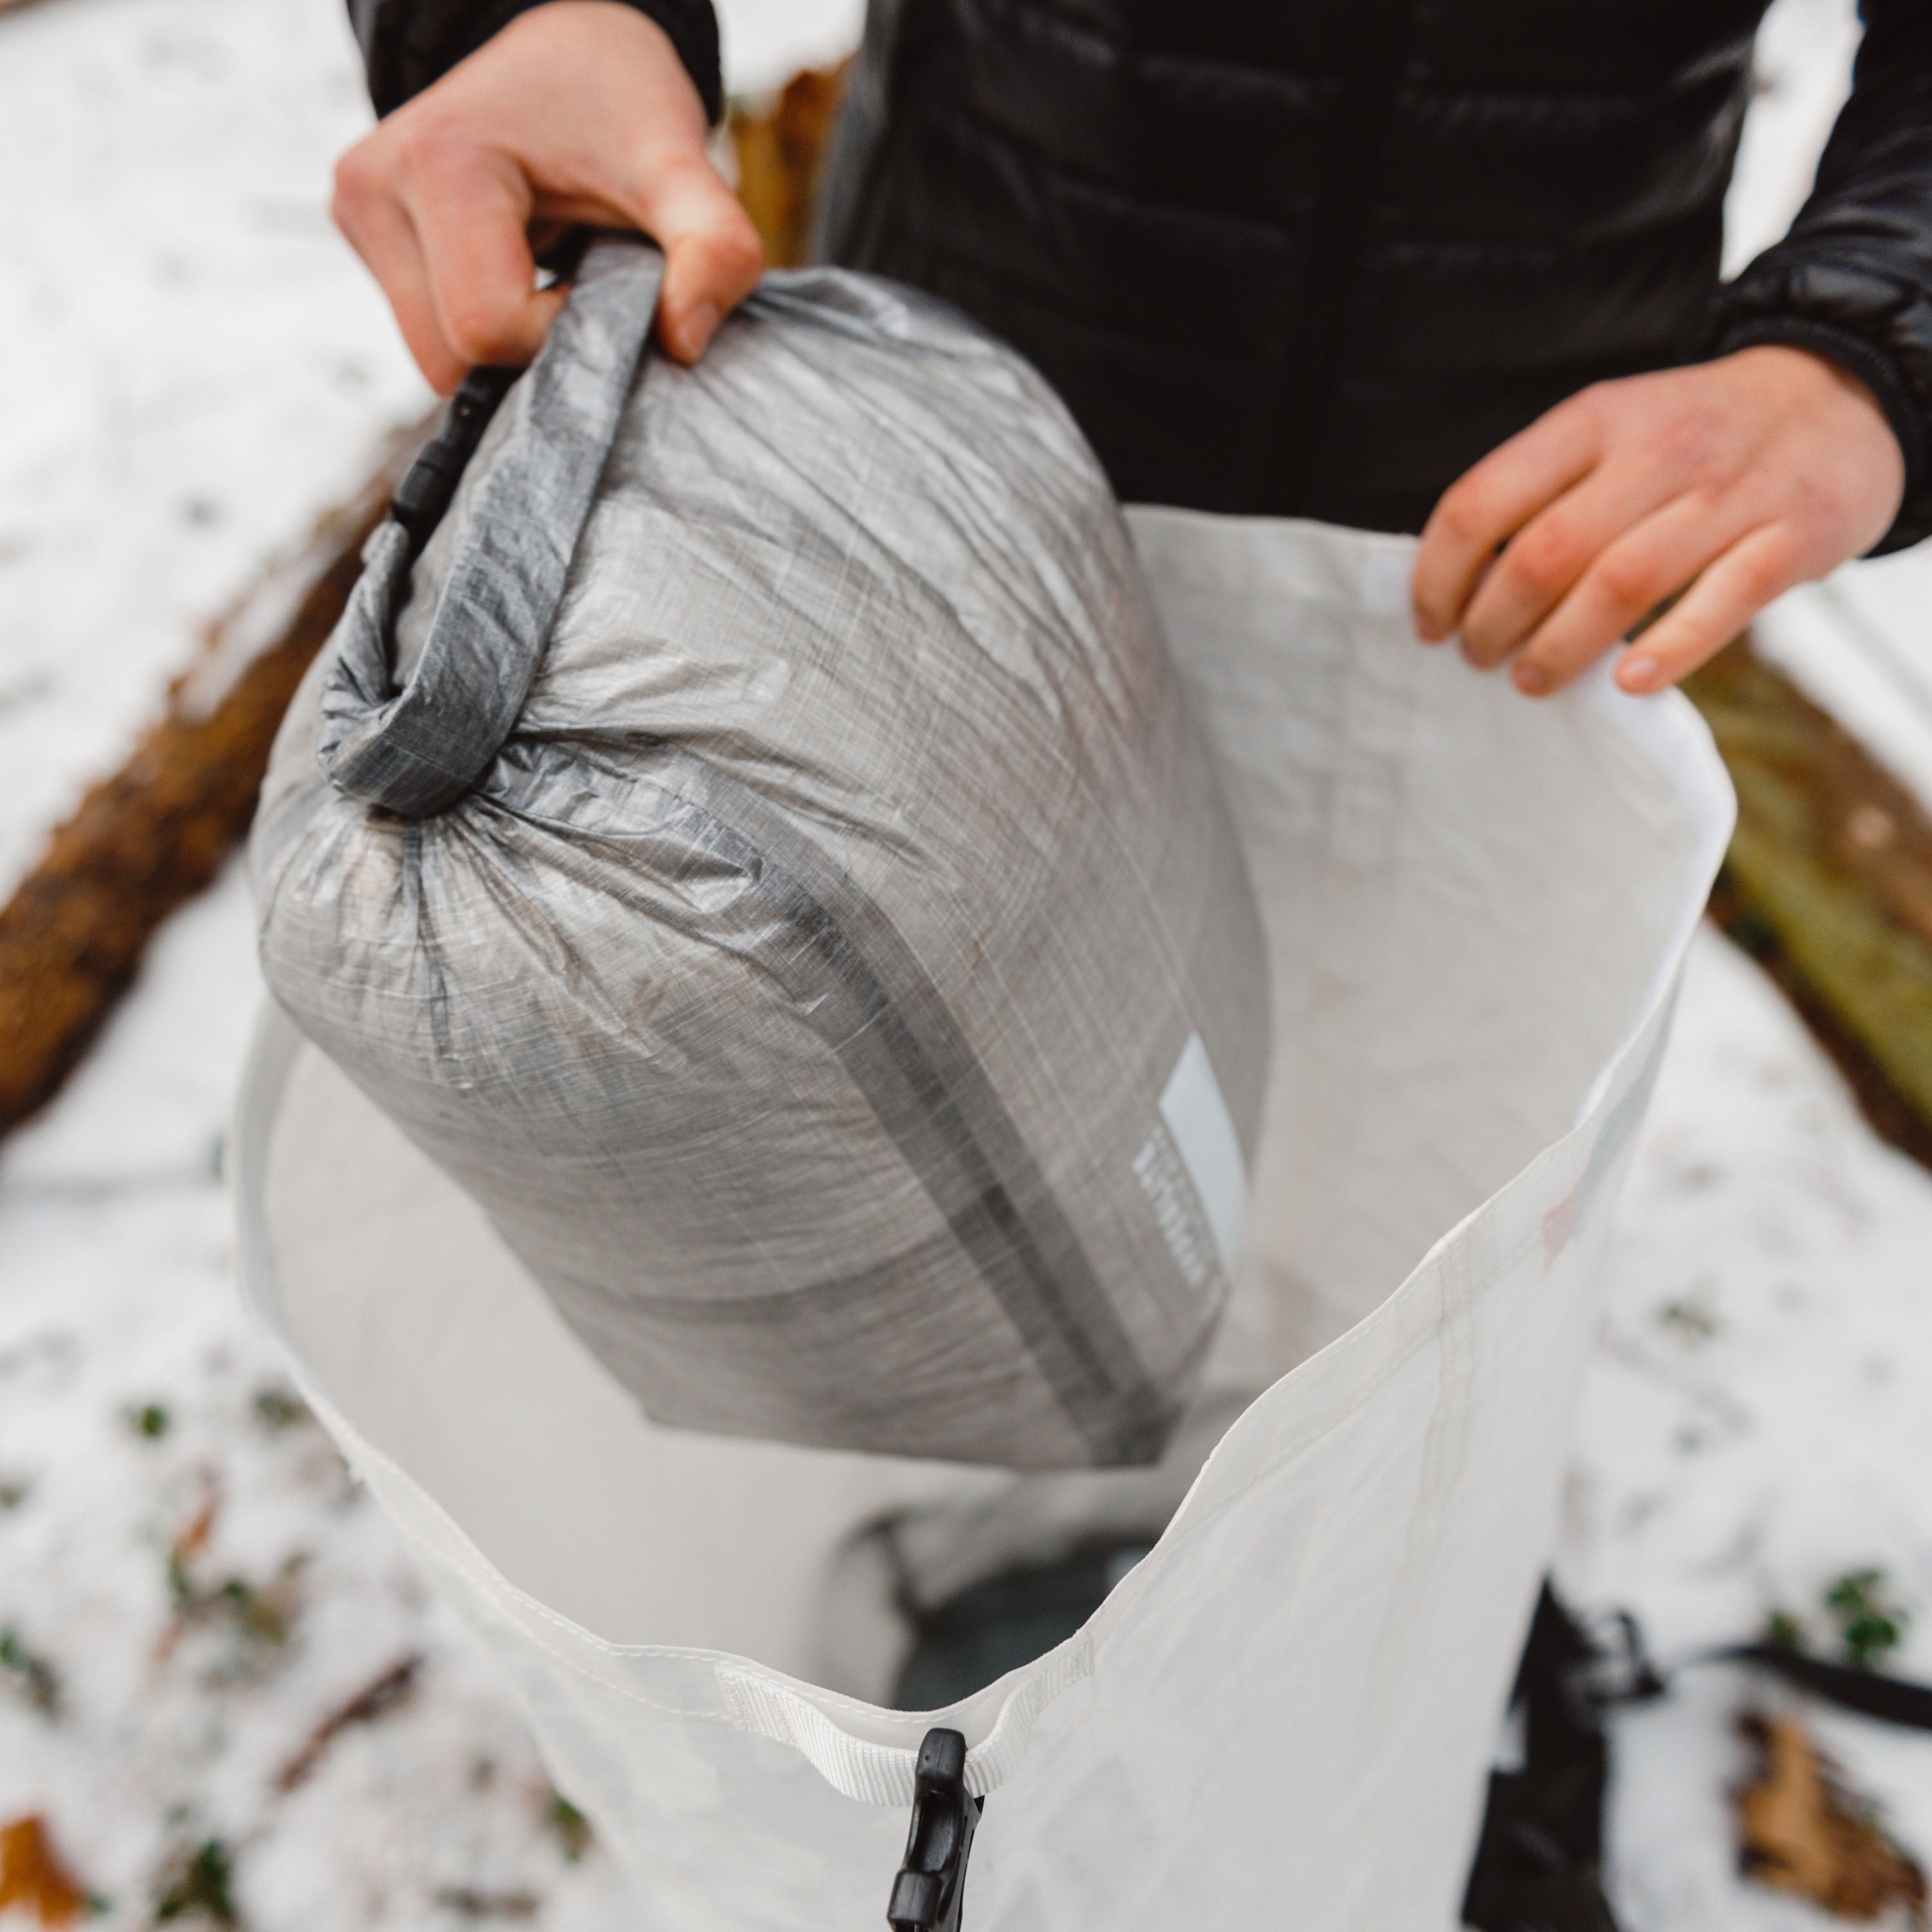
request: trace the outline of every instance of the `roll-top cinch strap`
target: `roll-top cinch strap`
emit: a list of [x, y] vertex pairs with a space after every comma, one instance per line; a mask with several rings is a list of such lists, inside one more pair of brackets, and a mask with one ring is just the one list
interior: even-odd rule
[[400, 690], [394, 685], [394, 627], [409, 592], [412, 554], [410, 533], [394, 521], [380, 526], [365, 554], [365, 569], [336, 634], [335, 656], [322, 690], [316, 758], [338, 790], [408, 818], [430, 817], [452, 806], [482, 776], [514, 727], [550, 634], [569, 567], [644, 352], [662, 277], [662, 257], [637, 237], [602, 236], [589, 251], [536, 362], [505, 402], [514, 417], [475, 494], [418, 662]]

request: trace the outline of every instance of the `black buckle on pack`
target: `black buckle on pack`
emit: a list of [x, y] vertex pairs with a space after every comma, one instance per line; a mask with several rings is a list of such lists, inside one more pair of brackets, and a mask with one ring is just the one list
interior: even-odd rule
[[894, 1932], [959, 1932], [966, 1864], [984, 1799], [971, 1797], [964, 1784], [966, 1746], [962, 1733], [935, 1727], [928, 1732], [920, 1748], [915, 1768], [916, 1786], [909, 1835], [902, 1868], [894, 1880], [886, 1918]]
[[436, 434], [417, 457], [396, 491], [388, 513], [407, 532], [412, 556], [418, 554], [447, 511], [463, 472], [501, 401], [520, 372], [513, 369], [487, 366], [472, 369], [452, 396]]
[[[471, 370], [452, 397], [436, 434], [418, 454], [392, 498], [388, 515], [407, 532], [412, 558], [417, 556], [448, 510], [461, 476], [501, 402], [521, 372], [514, 368], [482, 364]], [[570, 281], [596, 236], [593, 229], [578, 225], [566, 230], [537, 258], [545, 287]]]

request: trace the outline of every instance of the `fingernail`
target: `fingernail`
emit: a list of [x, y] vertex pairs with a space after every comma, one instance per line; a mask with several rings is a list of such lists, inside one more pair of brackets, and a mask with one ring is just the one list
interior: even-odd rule
[[698, 303], [686, 314], [682, 332], [688, 354], [694, 358], [702, 353], [711, 340], [719, 324], [721, 315], [716, 305], [707, 301]]
[[1526, 696], [1534, 698], [1546, 694], [1550, 688], [1550, 681], [1545, 672], [1536, 665], [1522, 662], [1514, 667], [1512, 674], [1514, 682], [1519, 691]]
[[1626, 692], [1639, 695], [1654, 688], [1660, 677], [1660, 665], [1655, 658], [1641, 653], [1627, 655], [1616, 671], [1616, 682]]

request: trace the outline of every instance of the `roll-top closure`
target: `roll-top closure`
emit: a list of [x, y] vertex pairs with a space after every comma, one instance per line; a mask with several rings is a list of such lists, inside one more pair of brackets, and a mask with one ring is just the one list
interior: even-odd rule
[[638, 238], [609, 233], [592, 244], [535, 364], [504, 400], [511, 421], [471, 499], [419, 656], [399, 685], [396, 679], [395, 622], [410, 595], [412, 566], [423, 533], [392, 518], [379, 527], [365, 551], [365, 568], [338, 631], [322, 692], [316, 755], [323, 772], [340, 791], [411, 819], [434, 816], [457, 802], [484, 773], [514, 728], [550, 634], [573, 557], [644, 355], [664, 271], [662, 255]]

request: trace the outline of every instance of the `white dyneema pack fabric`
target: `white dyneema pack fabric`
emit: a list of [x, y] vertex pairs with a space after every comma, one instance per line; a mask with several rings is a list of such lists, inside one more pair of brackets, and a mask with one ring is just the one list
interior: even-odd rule
[[[655, 1426], [589, 1354], [482, 1212], [278, 1014], [257, 1038], [235, 1138], [247, 1294], [347, 1455], [522, 1698], [555, 1777], [635, 1882], [634, 1922], [657, 1932], [808, 1932], [879, 1925], [906, 1838], [916, 1748], [935, 1721], [964, 1734], [968, 1783], [987, 1796], [965, 1879], [964, 1932], [1174, 1932], [1292, 1925], [1296, 1932], [1454, 1932], [1506, 1693], [1552, 1539], [1613, 1207], [1664, 1045], [1676, 975], [1726, 839], [1731, 802], [1708, 735], [1681, 696], [1629, 699], [1601, 671], [1543, 705], [1414, 642], [1406, 616], [1408, 540], [1162, 510], [1129, 514], [1184, 680], [1217, 750], [1266, 925], [1274, 1028], [1250, 1232], [1203, 1388], [1168, 1454], [1153, 1469], [1019, 1473], [728, 1439]], [[940, 1714], [884, 1708], [913, 1635], [902, 1611], [1106, 1532], [1159, 1539], [1075, 1636]], [[908, 1572], [867, 1567], [886, 1525]]]
[[770, 278], [689, 370], [646, 348], [662, 262], [641, 243], [609, 238], [595, 246], [533, 370], [511, 391], [421, 558], [392, 523], [278, 744], [251, 846], [266, 978], [298, 1025], [474, 1199], [596, 1355], [658, 1422], [805, 1444], [1033, 1468], [1149, 1462], [1198, 1383], [1238, 1247], [1267, 1053], [1265, 959], [1250, 887], [1214, 765], [1187, 712], [1118, 509], [1077, 428], [1025, 364], [938, 304], [834, 272]]

